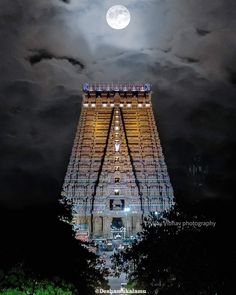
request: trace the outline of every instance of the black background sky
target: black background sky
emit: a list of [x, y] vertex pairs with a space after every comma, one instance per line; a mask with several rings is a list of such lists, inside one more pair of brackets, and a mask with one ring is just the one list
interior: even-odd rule
[[[47, 204], [51, 199], [59, 196], [67, 166], [80, 113], [81, 93], [81, 83], [88, 81], [120, 81], [151, 82], [153, 91], [153, 104], [162, 145], [177, 199], [193, 200], [198, 199], [232, 199], [235, 175], [235, 143], [236, 56], [236, 0], [123, 0], [119, 1], [83, 0], [60, 1], [56, 0], [0, 0], [0, 141], [1, 169], [0, 174], [1, 193], [0, 197], [1, 203], [12, 208], [21, 208], [26, 206]], [[125, 30], [112, 30], [106, 23], [105, 17], [107, 9], [118, 2], [125, 5], [130, 10], [131, 22]], [[201, 190], [194, 187], [194, 182], [188, 171], [196, 154], [201, 156], [201, 165], [208, 168], [208, 175]]]

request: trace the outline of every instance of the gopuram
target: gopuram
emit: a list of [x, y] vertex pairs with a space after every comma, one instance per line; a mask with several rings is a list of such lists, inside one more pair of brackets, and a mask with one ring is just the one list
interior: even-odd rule
[[105, 83], [90, 84], [83, 84], [83, 97], [80, 118], [68, 167], [63, 186], [62, 196], [73, 205], [73, 225], [79, 237], [99, 238], [113, 238], [118, 235], [124, 238], [135, 235], [140, 231], [143, 218], [151, 214], [159, 215], [171, 208], [174, 202], [173, 191], [170, 181], [161, 146], [158, 131], [153, 112], [151, 96], [152, 94], [150, 84], [135, 84], [125, 83], [121, 84]]

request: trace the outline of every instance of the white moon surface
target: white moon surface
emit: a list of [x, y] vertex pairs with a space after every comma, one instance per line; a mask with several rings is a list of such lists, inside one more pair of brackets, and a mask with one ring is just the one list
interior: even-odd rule
[[130, 13], [128, 9], [125, 6], [121, 5], [113, 5], [115, 6], [110, 7], [107, 12], [106, 17], [107, 22], [110, 27], [114, 29], [123, 29], [128, 26], [128, 25], [130, 21]]

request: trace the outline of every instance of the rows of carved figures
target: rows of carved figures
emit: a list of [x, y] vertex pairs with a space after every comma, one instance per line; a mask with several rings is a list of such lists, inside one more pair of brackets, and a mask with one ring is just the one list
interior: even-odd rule
[[94, 99], [85, 95], [79, 123], [64, 183], [62, 195], [73, 203], [73, 210], [79, 224], [81, 218], [88, 218], [87, 223], [90, 229], [94, 226], [95, 232], [101, 232], [101, 226], [92, 225], [95, 221], [91, 223], [94, 214], [101, 215], [96, 217], [104, 224], [104, 232], [108, 233], [110, 217], [121, 217], [129, 214], [137, 216], [137, 220], [141, 220], [142, 213], [161, 212], [169, 209], [173, 203], [173, 191], [168, 174], [150, 101], [150, 97], [144, 97], [142, 104], [136, 95], [131, 102], [129, 98], [125, 99], [117, 94], [111, 99], [110, 97], [106, 99], [101, 92], [100, 98]]
[[86, 92], [93, 92], [95, 91], [100, 92], [104, 91], [106, 92], [113, 91], [117, 92], [121, 91], [125, 92], [128, 91], [132, 91], [136, 92], [138, 91], [145, 92], [143, 91], [149, 92], [151, 89], [151, 85], [148, 83], [121, 83], [123, 84], [117, 83], [112, 83], [84, 83], [83, 86], [83, 91]]
[[117, 104], [111, 103], [104, 103], [100, 104], [96, 103], [83, 103], [83, 106], [86, 108], [90, 107], [93, 108], [100, 107], [100, 106], [104, 108], [108, 107], [113, 108], [116, 106], [123, 108], [124, 107], [130, 108], [134, 107], [135, 108], [149, 107], [152, 105], [149, 103], [138, 103], [136, 104], [132, 103], [134, 104], [128, 103], [115, 103]]
[[[156, 212], [154, 211], [162, 212], [166, 210], [171, 208], [173, 204], [173, 200], [172, 202], [171, 199], [166, 198], [166, 199], [161, 198], [160, 201], [156, 202], [151, 201], [147, 202], [146, 203], [143, 199], [142, 209], [140, 203], [134, 204], [135, 203], [126, 205], [130, 210], [129, 209], [129, 214], [134, 214], [142, 212], [146, 213], [151, 212]], [[93, 210], [93, 214], [97, 213], [107, 215], [118, 215], [125, 214], [124, 210], [109, 210], [109, 204], [102, 204], [98, 203], [94, 205]], [[76, 200], [73, 202], [72, 200], [73, 206], [73, 212], [80, 215], [89, 214], [91, 213], [91, 208], [92, 208], [90, 204], [84, 205], [86, 204], [77, 204]]]

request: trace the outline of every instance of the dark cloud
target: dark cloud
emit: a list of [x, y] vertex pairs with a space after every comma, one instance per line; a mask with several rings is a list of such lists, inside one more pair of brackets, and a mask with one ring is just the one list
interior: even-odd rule
[[190, 57], [178, 56], [177, 54], [176, 57], [178, 57], [181, 61], [189, 63], [195, 63], [199, 62], [199, 59]]
[[68, 4], [72, 1], [69, 0], [58, 0], [67, 4]]
[[57, 56], [44, 49], [36, 49], [34, 50], [30, 50], [34, 53], [28, 57], [26, 57], [26, 60], [29, 60], [30, 64], [33, 65], [40, 62], [45, 59], [51, 59], [66, 60], [73, 65], [79, 65], [81, 69], [85, 69], [85, 65], [78, 60], [72, 57], [61, 56]]
[[198, 28], [196, 28], [197, 33], [201, 36], [205, 36], [211, 33], [209, 30], [205, 30]]

